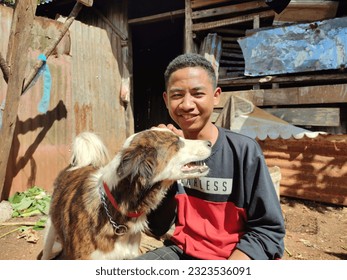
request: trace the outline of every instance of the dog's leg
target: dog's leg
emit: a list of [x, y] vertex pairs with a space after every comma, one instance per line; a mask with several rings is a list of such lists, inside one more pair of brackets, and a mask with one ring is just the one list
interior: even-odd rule
[[44, 246], [42, 254], [41, 260], [49, 260], [54, 258], [62, 251], [62, 247], [61, 243], [57, 241], [57, 236], [56, 231], [52, 223], [51, 222], [50, 218], [47, 219], [46, 226], [47, 230], [45, 235], [44, 242]]

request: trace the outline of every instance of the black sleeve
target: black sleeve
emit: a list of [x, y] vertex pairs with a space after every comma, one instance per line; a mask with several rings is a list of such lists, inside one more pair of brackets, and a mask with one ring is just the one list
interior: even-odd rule
[[165, 234], [171, 227], [175, 223], [176, 217], [176, 209], [177, 207], [175, 197], [177, 190], [177, 184], [175, 183], [168, 191], [166, 195], [159, 206], [153, 211], [148, 215], [148, 224], [150, 232], [153, 236], [159, 237]]
[[253, 259], [277, 259], [282, 257], [284, 250], [284, 245], [283, 240], [285, 233], [285, 227], [280, 204], [275, 191], [264, 157], [261, 155], [247, 162], [250, 164], [247, 167], [246, 185], [251, 186], [249, 195], [247, 211], [248, 220], [247, 225], [248, 231], [243, 235], [237, 248], [245, 253]]

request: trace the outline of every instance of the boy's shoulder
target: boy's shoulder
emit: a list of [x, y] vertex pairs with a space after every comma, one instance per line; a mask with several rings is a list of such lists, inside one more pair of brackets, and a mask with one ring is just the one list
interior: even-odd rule
[[248, 136], [230, 130], [222, 127], [218, 127], [219, 131], [220, 132], [225, 135], [226, 138], [233, 142], [242, 144], [258, 145], [258, 142], [254, 139]]
[[232, 149], [237, 153], [249, 153], [257, 155], [261, 155], [262, 151], [258, 142], [254, 139], [250, 137], [230, 130], [225, 128], [218, 127], [220, 135], [219, 144], [215, 145], [218, 147], [233, 147]]

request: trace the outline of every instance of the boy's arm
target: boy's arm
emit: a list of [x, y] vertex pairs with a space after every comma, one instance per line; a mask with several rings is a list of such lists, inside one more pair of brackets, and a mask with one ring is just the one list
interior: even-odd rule
[[228, 259], [229, 260], [251, 260], [251, 259], [248, 255], [237, 249], [235, 249]]
[[164, 235], [171, 227], [175, 223], [176, 217], [176, 205], [175, 196], [177, 189], [176, 182], [168, 191], [166, 195], [159, 206], [153, 211], [148, 215], [148, 226], [151, 234], [157, 237]]
[[249, 165], [246, 172], [245, 181], [247, 192], [247, 203], [246, 207], [247, 215], [247, 231], [242, 237], [236, 248], [247, 255], [252, 259], [277, 259], [282, 257], [284, 250], [284, 240], [285, 230], [284, 221], [279, 201], [270, 175], [262, 153], [248, 161]]

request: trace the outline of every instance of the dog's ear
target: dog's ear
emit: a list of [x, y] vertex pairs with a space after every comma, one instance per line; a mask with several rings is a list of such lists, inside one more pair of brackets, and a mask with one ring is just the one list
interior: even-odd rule
[[139, 146], [135, 147], [130, 147], [124, 150], [122, 153], [120, 164], [117, 170], [118, 177], [122, 178], [128, 177], [129, 181], [132, 182], [135, 180], [139, 180], [140, 183], [145, 186], [149, 184], [154, 174], [155, 167], [157, 166], [157, 151], [154, 147]]

